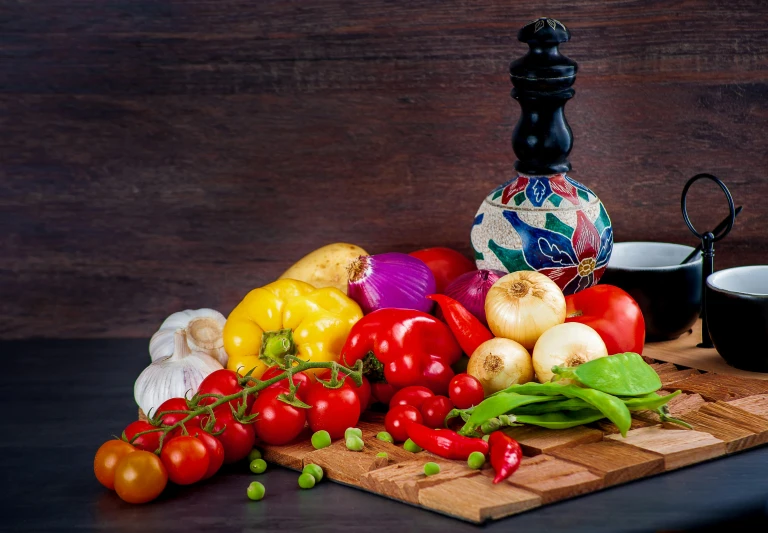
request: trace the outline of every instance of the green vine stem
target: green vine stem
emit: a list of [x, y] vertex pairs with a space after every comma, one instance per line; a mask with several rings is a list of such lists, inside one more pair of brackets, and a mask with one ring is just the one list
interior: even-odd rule
[[[245, 412], [247, 408], [247, 397], [254, 394], [286, 378], [289, 383], [289, 393], [280, 395], [279, 399], [284, 402], [297, 407], [307, 408], [312, 407], [297, 399], [296, 394], [299, 385], [294, 384], [293, 375], [299, 372], [312, 369], [330, 369], [333, 376], [329, 383], [319, 379], [325, 386], [332, 388], [342, 386], [337, 379], [339, 372], [348, 377], [358, 386], [362, 386], [363, 366], [362, 360], [358, 361], [352, 369], [334, 361], [322, 362], [303, 361], [294, 355], [285, 355], [280, 365], [284, 372], [267, 380], [260, 380], [247, 375], [240, 378], [241, 382], [246, 385], [242, 391], [226, 396], [214, 394], [195, 395], [189, 402], [190, 411], [175, 410], [163, 411], [148, 419], [150, 423], [159, 427], [136, 433], [129, 441], [123, 432], [122, 439], [132, 444], [139, 437], [146, 434], [157, 432], [161, 432], [159, 447], [154, 453], [159, 454], [162, 448], [164, 439], [173, 430], [181, 428], [182, 435], [188, 434], [185, 424], [198, 416], [206, 414], [211, 418], [205, 428], [212, 429], [215, 422], [214, 409], [233, 400], [242, 400], [237, 411], [229, 404], [232, 411], [238, 421], [242, 423], [252, 423], [256, 417], [257, 412], [246, 416]], [[161, 422], [163, 416], [170, 414], [187, 414], [187, 416], [171, 425], [166, 425]], [[204, 406], [199, 406], [199, 401], [204, 398], [218, 398], [213, 402]]]

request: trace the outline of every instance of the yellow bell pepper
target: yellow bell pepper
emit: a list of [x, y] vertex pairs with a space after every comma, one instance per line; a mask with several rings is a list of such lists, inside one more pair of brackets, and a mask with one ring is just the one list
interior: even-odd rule
[[302, 360], [321, 361], [336, 361], [352, 327], [363, 315], [359, 305], [336, 288], [325, 288], [317, 289], [305, 282], [289, 279], [281, 279], [249, 292], [230, 314], [223, 329], [224, 347], [229, 357], [227, 368], [244, 374], [253, 369], [252, 376], [259, 379], [269, 365], [260, 359], [260, 354], [266, 354], [278, 360], [286, 353], [293, 353]]

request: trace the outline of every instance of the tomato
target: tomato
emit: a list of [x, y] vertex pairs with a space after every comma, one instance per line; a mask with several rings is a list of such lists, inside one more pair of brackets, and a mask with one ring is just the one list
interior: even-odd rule
[[433, 392], [429, 388], [422, 386], [407, 386], [397, 391], [391, 399], [388, 406], [391, 408], [397, 405], [409, 405], [419, 409], [426, 400], [435, 396]]
[[115, 478], [115, 470], [118, 463], [123, 457], [135, 451], [135, 447], [121, 440], [114, 439], [104, 443], [97, 451], [94, 458], [94, 472], [97, 479], [102, 485], [111, 490], [114, 490]]
[[420, 409], [422, 416], [424, 425], [432, 428], [445, 427], [445, 418], [454, 407], [453, 403], [448, 397], [442, 396], [434, 396], [425, 400]]
[[468, 374], [457, 374], [451, 381], [449, 385], [449, 397], [456, 407], [460, 409], [465, 409], [479, 404], [484, 398], [484, 394], [482, 385], [478, 379]]
[[370, 384], [372, 397], [377, 402], [386, 405], [388, 405], [397, 390], [391, 384], [384, 382], [375, 382]]
[[[366, 410], [370, 403], [372, 393], [371, 384], [365, 376], [362, 377], [362, 384], [358, 387], [353, 380], [349, 379], [347, 382], [348, 377], [340, 373], [338, 378], [344, 382], [343, 387], [347, 387], [354, 391], [359, 400], [361, 408], [361, 412]], [[327, 369], [317, 373], [317, 378], [325, 380], [331, 380], [331, 370]]]
[[207, 449], [209, 457], [209, 464], [207, 472], [202, 479], [207, 479], [213, 476], [221, 467], [224, 461], [224, 448], [221, 442], [216, 437], [201, 429], [193, 430], [192, 436], [200, 440]]
[[436, 282], [436, 289], [437, 293], [442, 293], [448, 284], [460, 275], [473, 270], [476, 268], [474, 263], [462, 254], [455, 250], [444, 247], [434, 247], [416, 251], [408, 254], [421, 260], [427, 265], [434, 275]]
[[154, 452], [159, 448], [162, 431], [156, 431], [142, 435], [132, 440], [135, 435], [142, 432], [157, 428], [145, 421], [140, 420], [131, 423], [124, 429], [123, 433], [128, 442], [132, 444], [135, 448], [147, 451]]
[[606, 345], [609, 355], [627, 352], [635, 352], [641, 354], [643, 349], [645, 336], [645, 322], [640, 308], [635, 300], [626, 292], [619, 288], [611, 285], [598, 285], [566, 297], [567, 313], [566, 322], [578, 322], [589, 326], [596, 330]]
[[207, 449], [202, 441], [191, 436], [179, 436], [171, 439], [164, 445], [160, 457], [171, 481], [179, 485], [189, 485], [201, 480], [207, 473], [210, 460]]
[[290, 390], [286, 387], [269, 387], [259, 393], [251, 410], [252, 413], [258, 413], [254, 426], [256, 437], [267, 444], [280, 445], [290, 442], [296, 438], [305, 426], [307, 409], [295, 407], [279, 399], [280, 394], [288, 394]]
[[[299, 372], [293, 375], [293, 384], [298, 386], [297, 395], [302, 399], [312, 380], [307, 373]], [[272, 366], [266, 370], [260, 379], [265, 381], [279, 375], [285, 371], [276, 366]], [[266, 388], [275, 388], [288, 389], [289, 386], [287, 378], [286, 378], [271, 385]]]
[[[255, 430], [252, 423], [244, 424], [236, 420], [230, 410], [229, 406], [225, 404], [215, 409], [214, 410], [216, 421], [212, 429], [212, 433], [217, 433], [223, 429], [223, 432], [217, 436], [224, 448], [224, 463], [229, 464], [240, 460], [244, 458], [249, 454], [255, 443]], [[204, 423], [208, 420], [204, 418]]]
[[118, 462], [115, 472], [115, 489], [119, 497], [128, 503], [146, 503], [158, 497], [167, 485], [168, 475], [165, 466], [158, 456], [148, 451], [138, 450], [125, 456]]
[[311, 407], [307, 413], [307, 420], [312, 431], [326, 430], [333, 439], [341, 438], [347, 428], [355, 426], [360, 418], [361, 408], [359, 399], [351, 387], [343, 386], [337, 389], [329, 389], [319, 382], [315, 382], [310, 385], [305, 400]]
[[[235, 371], [224, 369], [214, 371], [203, 380], [198, 388], [197, 394], [215, 394], [223, 396], [227, 396], [241, 392], [244, 388], [239, 383], [239, 376]], [[217, 400], [213, 397], [200, 399], [199, 405], [203, 406], [211, 404]], [[241, 401], [239, 398], [229, 402], [236, 410]], [[249, 406], [252, 405], [254, 399], [251, 394], [248, 398]]]
[[[157, 408], [156, 415], [166, 411], [188, 411], [187, 403], [185, 398], [176, 397], [165, 401]], [[163, 425], [172, 425], [186, 418], [187, 414], [181, 413], [169, 413], [161, 417]], [[184, 424], [188, 432], [193, 429], [201, 427], [201, 416], [196, 416]], [[178, 428], [170, 433], [167, 437], [172, 437], [182, 434], [181, 428]]]
[[385, 430], [390, 433], [396, 442], [402, 442], [408, 439], [407, 428], [409, 424], [415, 422], [421, 424], [423, 420], [421, 413], [417, 408], [407, 405], [397, 405], [389, 410], [385, 417]]

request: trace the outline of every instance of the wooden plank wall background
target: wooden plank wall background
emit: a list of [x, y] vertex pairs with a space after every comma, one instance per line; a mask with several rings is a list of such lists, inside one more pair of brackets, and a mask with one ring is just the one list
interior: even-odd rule
[[[375, 253], [445, 244], [469, 253], [469, 230], [474, 213], [488, 191], [512, 175], [510, 135], [520, 109], [509, 96], [508, 63], [526, 50], [515, 38], [519, 26], [540, 15], [555, 17], [571, 28], [574, 38], [562, 51], [580, 63], [576, 96], [565, 109], [574, 133], [573, 175], [599, 193], [614, 220], [616, 240], [654, 240], [694, 243], [679, 213], [679, 196], [686, 178], [704, 170], [724, 178], [744, 210], [732, 235], [717, 248], [716, 267], [768, 262], [768, 178], [768, 3], [761, 0], [492, 1], [364, 0], [335, 1], [127, 0], [3, 0], [0, 29], [0, 338], [149, 336], [166, 315], [182, 308], [209, 306], [228, 312], [249, 289], [271, 280], [303, 254], [328, 242], [349, 240]], [[718, 190], [702, 187], [692, 208], [696, 223], [712, 225], [726, 214]]]

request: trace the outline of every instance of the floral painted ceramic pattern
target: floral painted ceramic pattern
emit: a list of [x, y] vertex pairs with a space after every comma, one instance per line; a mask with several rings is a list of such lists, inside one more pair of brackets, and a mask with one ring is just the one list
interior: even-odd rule
[[613, 235], [611, 223], [603, 205], [592, 191], [565, 174], [550, 176], [530, 176], [520, 175], [492, 191], [478, 210], [471, 233], [472, 243], [478, 268], [497, 269], [511, 272], [521, 270], [538, 270], [553, 279], [566, 294], [572, 294], [596, 284], [604, 272], [612, 251]]

